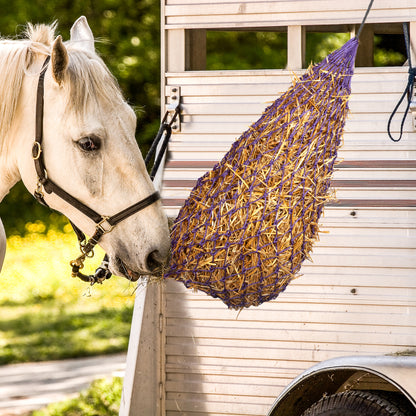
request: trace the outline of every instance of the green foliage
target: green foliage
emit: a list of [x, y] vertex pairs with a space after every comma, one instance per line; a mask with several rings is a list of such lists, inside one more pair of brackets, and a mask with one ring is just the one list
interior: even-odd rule
[[350, 37], [349, 33], [330, 33], [332, 34], [324, 33], [308, 32], [306, 35], [306, 40], [305, 57], [306, 65], [313, 64], [317, 63], [321, 61], [329, 54], [335, 50], [340, 48], [342, 45], [348, 41]]
[[[230, 32], [216, 31], [207, 31], [207, 69], [215, 70], [228, 69], [282, 69], [286, 67], [287, 63], [287, 34], [278, 32], [264, 32], [260, 31], [252, 32], [228, 31]], [[331, 52], [341, 47], [349, 38], [349, 34], [345, 33], [318, 33], [308, 32], [306, 35], [306, 50], [305, 57], [307, 65], [319, 62], [327, 56]]]
[[123, 378], [115, 377], [111, 379], [102, 379], [94, 381], [88, 389], [80, 393], [78, 397], [50, 405], [43, 409], [33, 412], [30, 416], [99, 416], [117, 416], [121, 399]]
[[[69, 262], [77, 253], [76, 239], [73, 234], [49, 230], [46, 234], [42, 234], [42, 224], [36, 223], [28, 226], [29, 233], [24, 237], [15, 236], [8, 239], [8, 249], [0, 282], [0, 364], [57, 359], [120, 352], [127, 350], [134, 299], [134, 286], [124, 278], [113, 277], [102, 284], [91, 287], [78, 279], [71, 278]], [[89, 262], [89, 273], [97, 266], [104, 253], [98, 252], [96, 261]]]
[[[255, 31], [207, 31], [207, 69], [212, 70], [278, 69], [285, 68], [287, 63], [287, 33]], [[321, 62], [328, 54], [341, 47], [350, 37], [349, 33], [306, 32], [306, 38], [305, 57], [306, 65]], [[374, 66], [393, 66], [402, 65], [405, 60], [403, 35], [375, 35], [374, 40]]]
[[287, 60], [287, 37], [286, 33], [255, 31], [257, 32], [249, 32], [231, 31], [227, 32], [219, 31], [207, 31], [207, 69], [212, 70], [235, 69], [243, 70], [248, 69], [266, 69], [285, 68]]
[[406, 60], [406, 54], [404, 42], [404, 37], [401, 35], [376, 35], [374, 38], [374, 66], [378, 67], [381, 66], [399, 66], [403, 65]]
[[127, 351], [132, 311], [132, 305], [116, 308], [99, 307], [90, 312], [81, 309], [77, 309], [75, 305], [62, 307], [44, 301], [41, 308], [34, 306], [28, 306], [24, 308], [8, 307], [2, 307], [2, 317], [0, 321], [0, 330], [2, 347], [0, 351], [0, 365], [13, 363], [42, 361], [91, 356]]
[[32, 224], [38, 224], [45, 231], [50, 227], [54, 229], [63, 230], [68, 223], [65, 217], [58, 213], [52, 211], [48, 208], [38, 203], [25, 187], [20, 181], [5, 198], [0, 205], [0, 217], [4, 224], [8, 236], [15, 235], [25, 235], [29, 230]]

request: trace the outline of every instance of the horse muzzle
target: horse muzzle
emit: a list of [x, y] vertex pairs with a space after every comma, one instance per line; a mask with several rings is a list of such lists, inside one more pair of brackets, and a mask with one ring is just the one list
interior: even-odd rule
[[113, 260], [110, 256], [110, 268], [115, 275], [123, 276], [129, 280], [134, 282], [144, 277], [149, 276], [159, 276], [163, 275], [163, 271], [166, 267], [168, 263], [168, 256], [162, 254], [157, 250], [153, 250], [147, 255], [144, 263], [144, 267], [137, 268], [137, 266], [132, 266], [128, 260], [122, 260], [117, 254]]

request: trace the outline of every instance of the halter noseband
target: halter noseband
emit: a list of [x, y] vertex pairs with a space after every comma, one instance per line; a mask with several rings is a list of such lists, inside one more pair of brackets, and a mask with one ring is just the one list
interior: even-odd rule
[[48, 55], [44, 63], [38, 80], [36, 104], [36, 134], [32, 149], [32, 154], [38, 179], [34, 197], [42, 204], [48, 206], [45, 201], [42, 189], [49, 194], [54, 193], [91, 219], [96, 225], [95, 232], [88, 242], [83, 232], [71, 222], [80, 244], [81, 255], [76, 259], [70, 262], [72, 269], [72, 276], [80, 278], [93, 284], [97, 282], [101, 282], [112, 275], [108, 270], [108, 259], [105, 258], [102, 264], [94, 276], [86, 276], [78, 271], [82, 268], [86, 257], [92, 257], [94, 248], [104, 234], [111, 232], [117, 224], [134, 214], [142, 210], [160, 199], [160, 195], [157, 191], [147, 197], [114, 215], [110, 216], [101, 215], [68, 193], [49, 178], [44, 161], [42, 145], [43, 135], [44, 88], [44, 78], [50, 58]]

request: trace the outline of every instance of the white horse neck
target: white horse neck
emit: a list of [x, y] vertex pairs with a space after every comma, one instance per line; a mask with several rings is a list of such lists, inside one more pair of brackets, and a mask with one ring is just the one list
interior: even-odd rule
[[[49, 53], [50, 43], [53, 39], [54, 26], [39, 25], [36, 28], [29, 25], [27, 31], [30, 39], [13, 41], [13, 40], [0, 40], [0, 179], [0, 203], [11, 187], [20, 179], [19, 175], [13, 161], [10, 156], [12, 147], [16, 146], [13, 129], [14, 121], [25, 77], [30, 74], [35, 81], [38, 74], [41, 63], [37, 63], [38, 57]], [[30, 72], [28, 69], [30, 65]]]

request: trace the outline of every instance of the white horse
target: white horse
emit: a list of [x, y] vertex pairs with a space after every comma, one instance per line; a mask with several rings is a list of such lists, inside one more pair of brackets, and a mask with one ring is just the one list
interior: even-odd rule
[[[93, 35], [85, 17], [81, 17], [72, 25], [70, 42], [63, 43], [61, 36], [55, 37], [55, 25], [28, 25], [27, 40], [0, 40], [0, 202], [16, 182], [22, 180], [31, 193], [40, 188], [34, 164], [33, 146], [36, 126], [35, 112], [39, 77], [46, 57], [51, 56], [44, 78], [44, 104], [42, 154], [48, 177], [57, 185], [79, 201], [99, 213], [111, 216], [121, 211], [154, 193], [154, 187], [146, 171], [142, 156], [135, 139], [136, 118], [134, 112], [124, 100], [115, 80], [95, 51]], [[166, 261], [170, 245], [167, 219], [159, 200], [122, 221], [100, 239], [100, 244], [110, 257], [110, 269], [114, 274], [123, 275], [131, 280], [137, 280], [139, 276], [153, 271]], [[42, 192], [48, 205], [67, 216], [76, 226], [90, 236], [96, 231], [96, 224], [78, 209], [54, 193]], [[0, 269], [5, 248], [5, 233], [0, 221]]]

